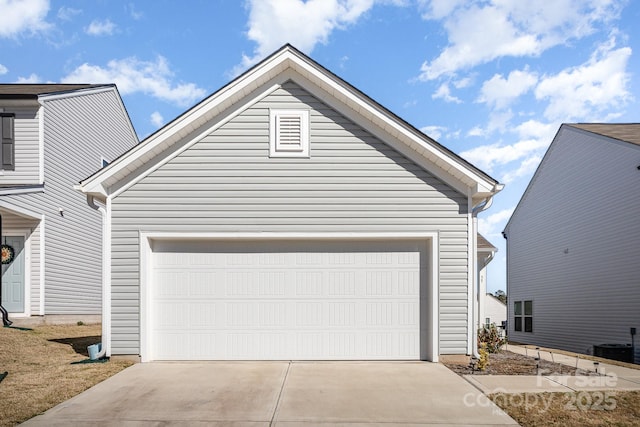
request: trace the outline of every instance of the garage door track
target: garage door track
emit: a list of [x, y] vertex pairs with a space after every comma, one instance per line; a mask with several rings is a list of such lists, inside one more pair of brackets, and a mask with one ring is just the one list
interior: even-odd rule
[[514, 421], [485, 398], [478, 390], [442, 365], [425, 362], [200, 362], [196, 363], [148, 363], [135, 365], [79, 395], [26, 422], [25, 426], [85, 426], [210, 425], [257, 426], [324, 426], [348, 424], [352, 427], [386, 424], [427, 425], [517, 425]]

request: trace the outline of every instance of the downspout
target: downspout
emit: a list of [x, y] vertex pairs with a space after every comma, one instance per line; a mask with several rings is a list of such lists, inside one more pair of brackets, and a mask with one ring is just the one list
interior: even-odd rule
[[103, 207], [96, 204], [93, 195], [87, 195], [87, 202], [90, 207], [100, 212], [102, 217], [102, 251], [103, 255], [102, 266], [102, 340], [102, 346], [99, 352], [96, 356], [97, 359], [110, 356], [110, 322], [109, 322], [111, 306], [111, 298], [108, 279], [108, 266], [104, 259], [111, 254], [108, 247], [110, 240], [108, 237], [110, 231], [108, 225], [107, 210]]
[[[477, 279], [478, 275], [477, 266], [477, 232], [478, 226], [477, 219], [477, 215], [491, 207], [494, 195], [500, 191], [505, 187], [501, 184], [496, 184], [492, 190], [491, 195], [485, 198], [475, 206], [473, 207], [471, 212], [472, 220], [472, 237], [471, 235], [472, 249], [471, 266], [473, 273], [471, 276], [473, 281], [470, 285], [472, 296], [471, 295], [472, 301], [477, 301], [478, 297], [477, 292]], [[476, 320], [479, 315], [478, 312], [471, 313], [472, 325], [472, 356], [479, 358], [477, 339], [478, 330], [475, 326]], [[477, 304], [473, 303], [471, 309], [474, 311], [478, 311], [476, 308]]]

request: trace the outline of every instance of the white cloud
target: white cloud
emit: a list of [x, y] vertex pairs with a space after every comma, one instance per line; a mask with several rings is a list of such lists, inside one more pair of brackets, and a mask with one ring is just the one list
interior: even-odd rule
[[70, 21], [76, 16], [82, 13], [82, 9], [76, 9], [69, 7], [63, 6], [58, 10], [57, 15], [57, 17], [62, 20], [66, 21]]
[[20, 1], [12, 0], [0, 0], [0, 37], [10, 38], [25, 33], [32, 35], [41, 32], [46, 31], [52, 25], [45, 21], [50, 5], [48, 0], [24, 0]]
[[155, 126], [159, 128], [160, 127], [164, 124], [164, 119], [161, 114], [157, 111], [156, 111], [151, 114], [150, 118], [150, 122]]
[[533, 155], [538, 155], [540, 151], [545, 149], [552, 140], [536, 139], [533, 138], [521, 140], [513, 144], [504, 145], [500, 143], [490, 144], [476, 147], [459, 154], [473, 164], [489, 172], [493, 171], [494, 167], [498, 165], [505, 165], [514, 161], [526, 159]]
[[65, 83], [115, 83], [122, 95], [140, 92], [182, 107], [188, 106], [205, 95], [205, 90], [192, 83], [175, 83], [172, 78], [174, 74], [169, 67], [167, 60], [163, 56], [158, 56], [155, 61], [142, 61], [132, 57], [109, 61], [105, 67], [86, 63], [81, 65], [61, 80]]
[[526, 93], [537, 83], [538, 79], [537, 74], [528, 72], [525, 68], [525, 70], [515, 70], [509, 73], [506, 79], [501, 75], [497, 74], [490, 79], [484, 82], [481, 89], [481, 93], [477, 101], [489, 104], [489, 105], [498, 109], [504, 108], [511, 104], [515, 99]]
[[611, 38], [608, 42], [597, 49], [586, 63], [579, 66], [566, 69], [555, 75], [544, 76], [535, 91], [536, 98], [540, 100], [547, 100], [549, 103], [543, 114], [547, 119], [561, 121], [569, 121], [577, 119], [587, 121], [595, 121], [602, 118], [598, 115], [609, 113], [606, 109], [613, 109], [622, 107], [632, 97], [627, 88], [630, 77], [626, 70], [632, 51], [630, 47], [615, 48], [615, 39]]
[[117, 25], [108, 19], [102, 21], [98, 20], [93, 20], [90, 24], [85, 30], [86, 33], [93, 36], [98, 36], [113, 35], [117, 28]]
[[500, 181], [505, 184], [508, 184], [514, 181], [515, 179], [532, 174], [536, 169], [542, 159], [542, 155], [533, 155], [521, 162], [519, 168], [504, 173]]
[[504, 227], [511, 216], [513, 212], [514, 208], [508, 208], [489, 215], [485, 217], [481, 216], [478, 217], [478, 231], [487, 238], [495, 237], [499, 236]]
[[134, 3], [130, 3], [126, 5], [125, 4], [125, 9], [134, 20], [139, 20], [144, 16], [143, 12], [136, 10], [135, 5]]
[[423, 133], [436, 140], [440, 139], [440, 138], [447, 129], [446, 127], [434, 125], [428, 125], [430, 126], [425, 126], [420, 129]]
[[485, 130], [478, 126], [475, 126], [467, 132], [467, 136], [484, 136], [485, 134]]
[[516, 179], [530, 175], [536, 168], [558, 129], [560, 123], [544, 123], [534, 120], [529, 120], [512, 128], [512, 132], [517, 135], [518, 141], [513, 144], [505, 144], [497, 143], [479, 146], [461, 153], [461, 156], [488, 172], [492, 172], [499, 167], [502, 173], [500, 180], [508, 184]]
[[468, 0], [418, 0], [418, 4], [423, 13], [423, 18], [426, 19], [435, 19], [433, 20], [441, 19], [450, 14], [457, 8]]
[[21, 83], [25, 84], [30, 83], [32, 84], [37, 83], [43, 83], [43, 79], [33, 72], [32, 74], [27, 77], [22, 77], [22, 76], [17, 79], [15, 83]]
[[473, 83], [473, 79], [470, 77], [467, 77], [460, 79], [453, 82], [455, 87], [455, 88], [460, 89], [468, 87]]
[[493, 0], [481, 2], [436, 0], [425, 1], [421, 1], [425, 19], [442, 20], [450, 44], [434, 60], [424, 62], [421, 68], [420, 80], [431, 80], [506, 56], [514, 57], [537, 56], [551, 47], [581, 38], [592, 33], [596, 24], [601, 25], [618, 16], [622, 5], [614, 0], [590, 0], [520, 1]]
[[0, 65], [0, 75], [3, 75], [7, 73], [8, 72], [8, 68], [5, 66], [1, 64]]
[[432, 96], [432, 99], [442, 99], [447, 102], [462, 103], [462, 100], [452, 95], [451, 94], [450, 89], [448, 83], [444, 83], [440, 85], [440, 86]]
[[559, 123], [545, 123], [535, 120], [529, 120], [520, 124], [513, 129], [518, 134], [521, 139], [531, 138], [540, 139], [551, 142], [559, 126]]
[[256, 63], [267, 55], [286, 43], [290, 43], [305, 52], [310, 53], [317, 43], [326, 43], [331, 33], [336, 29], [341, 29], [356, 22], [361, 16], [373, 6], [375, 0], [248, 0], [249, 16], [247, 37], [258, 44], [251, 56], [243, 55], [242, 63], [236, 67], [235, 74]]

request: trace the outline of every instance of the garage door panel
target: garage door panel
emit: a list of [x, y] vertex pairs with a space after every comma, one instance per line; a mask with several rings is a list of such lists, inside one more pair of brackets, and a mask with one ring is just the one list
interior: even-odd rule
[[152, 325], [150, 335], [153, 360], [202, 360], [255, 359], [272, 360], [295, 359], [419, 359], [419, 349], [421, 265], [424, 260], [424, 252], [413, 244], [398, 250], [398, 244], [341, 242], [335, 243], [301, 244], [295, 243], [271, 245], [250, 243], [227, 245], [223, 243], [191, 244], [180, 242], [176, 244], [165, 243], [154, 248], [151, 288]]

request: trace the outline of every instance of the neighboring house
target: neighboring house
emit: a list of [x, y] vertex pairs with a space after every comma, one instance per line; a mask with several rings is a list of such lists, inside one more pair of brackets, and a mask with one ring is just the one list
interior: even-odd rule
[[99, 169], [137, 143], [137, 138], [115, 85], [13, 84], [0, 84], [0, 108], [2, 143], [0, 179], [0, 214], [2, 218], [2, 243], [13, 247], [15, 255], [14, 261], [2, 267], [2, 304], [12, 318], [29, 316], [70, 315], [94, 315], [98, 321], [101, 311], [102, 257], [102, 225], [101, 214], [87, 205], [86, 197], [74, 190], [74, 186], [83, 178]]
[[[592, 353], [594, 344], [631, 344], [630, 328], [640, 328], [640, 124], [562, 124], [504, 231], [507, 242], [507, 271], [509, 307], [508, 335], [511, 340], [583, 353]], [[640, 361], [640, 356], [636, 350], [635, 361]]]
[[494, 324], [501, 332], [505, 332], [502, 326], [507, 319], [507, 305], [491, 293], [486, 293], [484, 296], [484, 314], [483, 325], [488, 327]]
[[439, 354], [468, 354], [474, 351], [474, 315], [476, 215], [503, 186], [404, 121], [288, 44], [170, 123], [104, 169], [81, 182], [79, 189], [105, 206], [105, 253], [109, 276], [105, 278], [103, 342], [107, 355], [140, 355], [142, 360], [229, 359], [438, 359]]
[[[477, 313], [476, 328], [481, 328], [495, 323], [497, 327], [502, 327], [502, 321], [506, 320], [506, 305], [492, 295], [487, 293], [487, 266], [493, 259], [498, 249], [479, 233], [477, 235], [477, 268], [478, 274], [477, 281], [478, 287], [476, 295], [478, 307], [476, 311]], [[496, 301], [503, 306], [496, 306]], [[502, 308], [505, 313], [500, 313]]]

